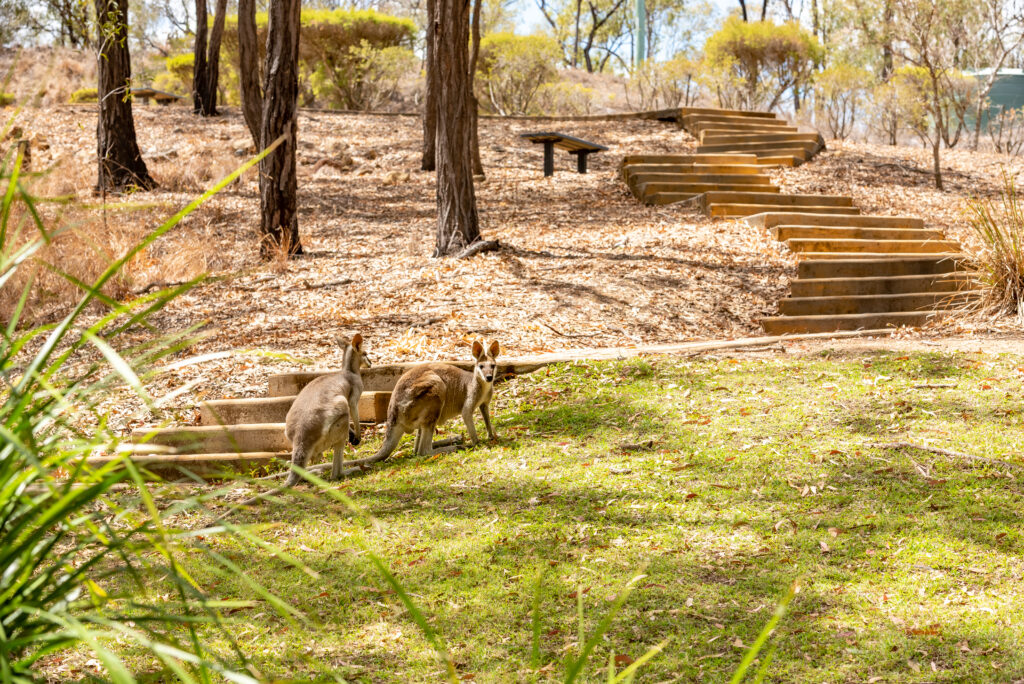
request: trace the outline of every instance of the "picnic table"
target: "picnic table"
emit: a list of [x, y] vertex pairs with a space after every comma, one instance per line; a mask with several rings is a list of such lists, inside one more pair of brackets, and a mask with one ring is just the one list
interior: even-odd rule
[[577, 156], [577, 173], [587, 173], [587, 158], [589, 154], [608, 150], [607, 147], [572, 136], [554, 132], [539, 132], [535, 133], [525, 133], [520, 136], [536, 144], [544, 144], [544, 177], [552, 176], [554, 171], [554, 157], [553, 153], [555, 147], [566, 150], [569, 154]]

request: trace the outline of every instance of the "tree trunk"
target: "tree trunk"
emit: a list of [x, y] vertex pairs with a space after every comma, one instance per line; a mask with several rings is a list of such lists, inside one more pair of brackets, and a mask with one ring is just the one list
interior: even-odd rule
[[99, 114], [97, 127], [98, 189], [102, 191], [115, 191], [131, 188], [151, 189], [157, 186], [149, 173], [138, 146], [132, 112], [132, 101], [126, 90], [130, 87], [131, 71], [130, 55], [127, 41], [128, 29], [128, 0], [95, 0], [99, 30], [98, 83]]
[[937, 130], [935, 132], [934, 141], [932, 142], [933, 162], [933, 169], [936, 189], [943, 190], [943, 184], [940, 163], [940, 151], [942, 139]]
[[472, 22], [471, 26], [472, 44], [468, 74], [469, 74], [469, 106], [472, 119], [472, 131], [471, 135], [473, 168], [475, 176], [483, 176], [484, 172], [480, 152], [478, 122], [479, 107], [474, 88], [481, 38], [481, 27], [480, 29], [482, 6], [482, 0], [474, 0]]
[[763, 22], [766, 19], [769, 0], [764, 0], [763, 2], [760, 20]]
[[212, 31], [207, 44], [207, 9], [205, 0], [196, 0], [197, 26], [195, 44], [193, 87], [194, 112], [202, 116], [213, 116], [217, 114], [216, 107], [219, 76], [219, 59], [227, 6], [227, 0], [217, 0], [216, 12]]
[[289, 256], [302, 253], [297, 224], [297, 192], [296, 169], [298, 76], [298, 49], [301, 0], [276, 0], [269, 5], [269, 10], [264, 95], [261, 130], [261, 144], [268, 146], [279, 138], [284, 137], [282, 144], [262, 159], [259, 166], [261, 207], [261, 256], [266, 259], [285, 251]]
[[439, 86], [437, 80], [437, 66], [434, 59], [435, 45], [438, 29], [436, 23], [436, 0], [427, 0], [427, 20], [425, 40], [425, 58], [426, 76], [423, 119], [423, 149], [421, 165], [421, 169], [425, 171], [433, 171], [436, 167], [436, 155], [435, 151], [436, 141], [437, 93]]
[[438, 88], [436, 149], [438, 221], [434, 257], [456, 253], [480, 239], [479, 224], [472, 175], [472, 119], [470, 108], [468, 49], [469, 39], [469, 0], [436, 0], [436, 36], [434, 62], [437, 67]]
[[192, 89], [193, 107], [193, 113], [204, 115], [206, 111], [206, 104], [205, 97], [207, 90], [205, 82], [208, 72], [206, 62], [207, 48], [208, 20], [206, 0], [196, 0], [196, 24], [194, 45], [193, 85]]
[[739, 4], [741, 9], [741, 14], [743, 22], [749, 22], [748, 14], [745, 0], [739, 0]]
[[258, 49], [255, 16], [255, 0], [238, 0], [239, 75], [243, 115], [257, 149], [261, 150], [265, 147], [261, 135], [262, 122], [263, 94], [259, 78]]

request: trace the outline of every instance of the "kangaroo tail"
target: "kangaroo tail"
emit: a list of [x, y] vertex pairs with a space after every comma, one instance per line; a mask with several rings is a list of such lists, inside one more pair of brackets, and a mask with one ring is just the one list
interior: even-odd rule
[[384, 442], [378, 450], [373, 456], [352, 461], [346, 461], [345, 465], [351, 467], [362, 467], [387, 459], [395, 450], [404, 433], [395, 422], [389, 420], [387, 424]]

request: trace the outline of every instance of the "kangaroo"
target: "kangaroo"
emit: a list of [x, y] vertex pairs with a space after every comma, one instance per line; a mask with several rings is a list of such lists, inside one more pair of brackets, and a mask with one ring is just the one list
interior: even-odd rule
[[472, 350], [475, 361], [473, 371], [467, 371], [446, 363], [427, 363], [410, 368], [397, 381], [389, 403], [384, 443], [374, 456], [347, 463], [358, 468], [389, 458], [404, 435], [418, 430], [415, 448], [420, 457], [457, 450], [459, 442], [457, 438], [433, 443], [433, 437], [436, 427], [459, 415], [463, 418], [471, 443], [476, 446], [479, 442], [474, 423], [474, 413], [479, 407], [490, 439], [495, 441], [497, 437], [491, 423], [489, 409], [497, 365], [496, 360], [500, 345], [494, 340], [486, 351], [481, 341], [474, 341]]
[[[299, 392], [287, 413], [285, 435], [292, 444], [292, 464], [304, 468], [311, 457], [318, 457], [329, 448], [333, 448], [331, 479], [340, 479], [344, 472], [344, 459], [345, 441], [357, 446], [361, 442], [358, 405], [363, 389], [361, 369], [371, 367], [363, 348], [363, 337], [357, 333], [351, 340], [338, 338], [344, 348], [343, 371], [315, 378]], [[299, 483], [302, 479], [297, 471], [291, 470], [284, 485], [268, 493], [275, 494]], [[269, 494], [263, 494], [246, 500], [242, 505], [250, 505]]]

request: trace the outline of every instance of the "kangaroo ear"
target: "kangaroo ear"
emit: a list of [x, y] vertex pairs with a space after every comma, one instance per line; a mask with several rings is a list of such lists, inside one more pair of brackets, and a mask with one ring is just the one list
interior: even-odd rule
[[336, 334], [335, 339], [336, 343], [343, 349], [347, 348], [350, 342], [349, 336], [342, 334]]
[[483, 356], [483, 345], [479, 340], [475, 340], [472, 347], [472, 351], [474, 358], [479, 359]]
[[362, 346], [363, 340], [362, 335], [358, 333], [351, 339], [351, 345], [358, 351], [362, 352]]
[[493, 358], [497, 357], [499, 353], [499, 343], [497, 340], [493, 340], [489, 348], [489, 355]]

